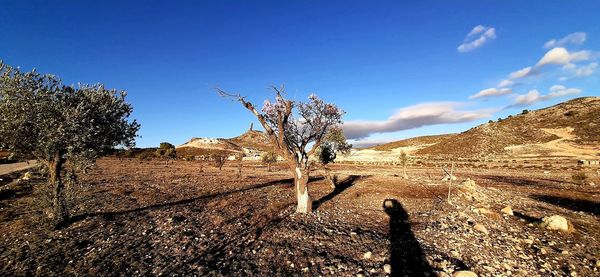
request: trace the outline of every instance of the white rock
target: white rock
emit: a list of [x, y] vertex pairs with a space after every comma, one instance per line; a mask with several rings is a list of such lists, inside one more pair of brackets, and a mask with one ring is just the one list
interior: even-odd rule
[[476, 277], [479, 276], [475, 273], [471, 271], [468, 271], [464, 270], [462, 271], [458, 271], [454, 272], [453, 277]]
[[501, 210], [502, 213], [509, 215], [512, 215], [510, 216], [514, 215], [512, 208], [509, 206], [506, 207]]
[[540, 227], [550, 230], [557, 230], [567, 232], [569, 231], [569, 224], [568, 220], [564, 217], [559, 215], [554, 215], [552, 216], [543, 218]]
[[391, 265], [389, 264], [384, 264], [383, 269], [386, 274], [391, 274]]
[[363, 256], [363, 259], [370, 259], [372, 256], [372, 252], [370, 251], [366, 252], [365, 252]]
[[480, 224], [476, 224], [473, 228], [475, 230], [485, 234], [488, 234], [489, 232], [486, 227]]

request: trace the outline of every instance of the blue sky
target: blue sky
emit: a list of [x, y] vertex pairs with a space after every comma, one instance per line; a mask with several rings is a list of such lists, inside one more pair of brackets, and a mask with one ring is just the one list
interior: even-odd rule
[[395, 1], [176, 1], [29, 1], [0, 1], [0, 59], [9, 64], [58, 75], [67, 83], [103, 83], [110, 87], [128, 91], [128, 101], [134, 105], [134, 116], [142, 125], [138, 146], [155, 146], [163, 140], [179, 145], [192, 137], [233, 137], [243, 132], [254, 118], [238, 104], [219, 97], [214, 90], [216, 86], [246, 95], [258, 105], [271, 95], [268, 86], [285, 84], [289, 96], [302, 101], [312, 92], [344, 109], [347, 133], [356, 139], [355, 144], [382, 142], [412, 136], [464, 131], [478, 124], [519, 112], [524, 108], [533, 109], [549, 106], [575, 97], [600, 95], [600, 80], [598, 67], [600, 46], [600, 1], [417, 1], [410, 3]]

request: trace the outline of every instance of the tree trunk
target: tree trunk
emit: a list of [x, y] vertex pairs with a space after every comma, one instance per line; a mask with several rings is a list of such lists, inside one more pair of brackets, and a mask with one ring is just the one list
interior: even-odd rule
[[49, 163], [49, 169], [50, 173], [49, 178], [49, 182], [53, 190], [53, 200], [52, 205], [53, 215], [56, 225], [58, 226], [63, 223], [68, 219], [69, 215], [66, 202], [65, 195], [65, 188], [64, 184], [60, 175], [62, 168], [64, 164], [64, 160], [62, 157], [58, 157]]
[[302, 168], [298, 166], [293, 167], [294, 175], [294, 180], [297, 197], [297, 208], [296, 213], [308, 213], [312, 212], [312, 200], [309, 193], [308, 188], [308, 183], [309, 177], [308, 170]]
[[336, 184], [337, 180], [336, 176], [332, 176], [331, 173], [331, 172], [327, 166], [325, 165], [324, 164], [323, 168], [325, 176], [325, 177], [330, 184], [330, 186], [333, 190], [334, 189], [336, 188]]

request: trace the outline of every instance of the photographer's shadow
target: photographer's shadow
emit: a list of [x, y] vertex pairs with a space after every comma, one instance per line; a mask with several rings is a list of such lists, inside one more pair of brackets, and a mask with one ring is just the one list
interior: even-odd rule
[[390, 253], [391, 253], [390, 261], [392, 269], [391, 276], [435, 276], [434, 272], [426, 259], [423, 251], [419, 243], [412, 232], [407, 213], [400, 202], [395, 199], [386, 199], [383, 204], [384, 211], [389, 215], [389, 220]]

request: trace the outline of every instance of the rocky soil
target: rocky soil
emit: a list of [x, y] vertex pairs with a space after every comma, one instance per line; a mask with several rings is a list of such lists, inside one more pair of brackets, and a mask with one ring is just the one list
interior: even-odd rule
[[[451, 190], [450, 204], [447, 200], [449, 182], [441, 181], [442, 171], [435, 167], [410, 167], [407, 179], [402, 178], [398, 167], [341, 165], [332, 166], [340, 181], [335, 191], [315, 172], [310, 188], [316, 212], [308, 215], [293, 214], [295, 199], [289, 173], [282, 167], [271, 173], [258, 164], [246, 164], [243, 178], [237, 178], [234, 164], [220, 170], [206, 164], [201, 168], [199, 162], [176, 162], [102, 159], [90, 175], [82, 176], [71, 197], [73, 219], [70, 226], [54, 231], [43, 217], [44, 181], [40, 176], [18, 181], [4, 177], [0, 202], [0, 275], [11, 276], [126, 275], [221, 276], [225, 275], [276, 276], [298, 275], [315, 276], [457, 276], [468, 271], [484, 276], [600, 276], [600, 202], [600, 187], [572, 182], [571, 172], [513, 169], [483, 169], [458, 171]], [[549, 230], [541, 226], [542, 217], [561, 216], [569, 221], [566, 231]], [[589, 180], [599, 184], [597, 169], [585, 168]]]

